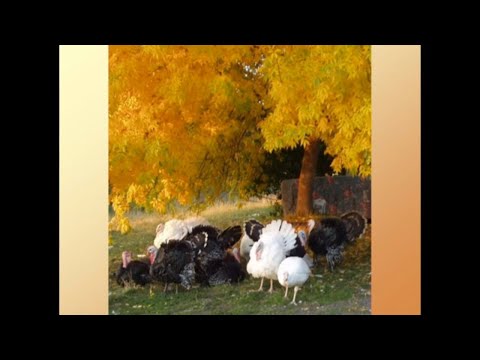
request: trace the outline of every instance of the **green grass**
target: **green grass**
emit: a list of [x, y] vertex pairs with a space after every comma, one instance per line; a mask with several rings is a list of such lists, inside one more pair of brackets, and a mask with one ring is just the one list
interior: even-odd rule
[[[289, 300], [284, 299], [284, 289], [278, 282], [274, 282], [274, 293], [262, 292], [249, 292], [258, 288], [261, 279], [248, 278], [240, 284], [219, 286], [206, 288], [195, 287], [188, 292], [180, 287], [177, 295], [173, 284], [167, 293], [163, 293], [163, 284], [157, 284], [152, 286], [124, 288], [117, 285], [113, 277], [110, 277], [109, 314], [229, 314], [233, 315], [248, 314], [370, 314], [370, 275], [371, 271], [370, 260], [370, 230], [366, 235], [355, 244], [347, 248], [344, 264], [333, 273], [325, 271], [323, 264], [313, 270], [314, 274], [297, 294], [297, 306], [289, 305], [293, 295], [293, 288], [289, 292]], [[121, 261], [121, 252], [128, 249], [137, 254], [143, 254], [148, 245], [152, 244], [155, 234], [156, 224], [167, 219], [157, 215], [139, 213], [131, 216], [133, 230], [124, 236], [117, 232], [110, 232], [114, 243], [109, 252], [110, 272], [115, 272]], [[276, 217], [273, 213], [273, 205], [266, 203], [254, 203], [240, 209], [230, 205], [222, 205], [211, 208], [202, 213], [212, 224], [221, 228], [236, 224], [242, 224], [246, 219], [255, 218], [265, 223]], [[265, 280], [264, 285], [266, 291], [269, 286], [269, 281]]]

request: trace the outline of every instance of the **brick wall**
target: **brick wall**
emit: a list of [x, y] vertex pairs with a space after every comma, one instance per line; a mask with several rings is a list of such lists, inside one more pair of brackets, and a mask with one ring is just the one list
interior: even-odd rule
[[[358, 177], [344, 176], [323, 176], [314, 178], [313, 194], [314, 204], [314, 212], [322, 214], [339, 215], [345, 212], [353, 210], [358, 211], [368, 218], [371, 219], [371, 183], [370, 178], [362, 179]], [[295, 212], [298, 189], [298, 179], [283, 180], [281, 184], [282, 201], [283, 209], [285, 214], [291, 214]]]

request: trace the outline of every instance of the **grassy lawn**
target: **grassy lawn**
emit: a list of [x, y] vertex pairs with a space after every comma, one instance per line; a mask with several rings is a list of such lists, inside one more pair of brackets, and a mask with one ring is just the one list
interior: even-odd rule
[[[355, 244], [348, 247], [343, 265], [333, 273], [327, 272], [322, 265], [314, 269], [313, 274], [297, 295], [298, 306], [289, 305], [293, 295], [293, 289], [289, 291], [289, 300], [283, 299], [284, 289], [278, 282], [274, 282], [274, 294], [264, 293], [248, 292], [258, 288], [261, 279], [248, 279], [237, 285], [227, 285], [205, 288], [198, 287], [187, 291], [180, 287], [176, 295], [173, 284], [168, 293], [163, 293], [163, 284], [144, 287], [123, 288], [117, 285], [113, 277], [110, 277], [109, 314], [183, 314], [187, 315], [200, 314], [299, 314], [370, 314], [371, 303], [370, 298], [371, 279], [370, 252], [370, 228], [367, 234]], [[165, 219], [158, 215], [137, 213], [130, 216], [133, 228], [129, 234], [123, 235], [117, 232], [110, 232], [114, 243], [109, 252], [110, 273], [116, 271], [121, 261], [121, 252], [128, 249], [135, 254], [144, 254], [147, 246], [153, 243], [156, 225]], [[222, 228], [232, 225], [241, 224], [248, 219], [255, 218], [264, 223], [279, 217], [271, 204], [265, 202], [251, 203], [240, 209], [232, 205], [221, 205], [210, 208], [200, 215], [208, 219], [212, 225]], [[263, 289], [268, 290], [269, 281], [265, 281]]]

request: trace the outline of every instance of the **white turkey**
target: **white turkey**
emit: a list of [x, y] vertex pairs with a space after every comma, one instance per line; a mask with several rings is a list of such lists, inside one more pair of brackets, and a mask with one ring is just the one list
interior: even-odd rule
[[262, 291], [264, 278], [270, 279], [270, 287], [269, 292], [273, 293], [273, 280], [277, 280], [277, 273], [280, 263], [285, 259], [287, 255], [295, 246], [297, 237], [291, 224], [285, 221], [279, 220], [275, 220], [263, 228], [259, 241], [255, 242], [250, 252], [250, 259], [247, 265], [247, 272], [255, 278], [261, 278], [261, 282], [258, 291]]
[[[254, 243], [258, 241], [265, 225], [264, 225], [256, 220], [249, 220], [244, 223], [244, 234], [241, 240], [240, 247], [240, 255], [248, 261], [249, 261], [251, 248], [253, 247]], [[307, 263], [311, 267], [313, 267], [313, 259], [307, 254], [305, 249], [307, 241], [307, 235], [305, 230], [299, 230], [295, 242], [295, 247], [287, 253], [287, 257], [293, 256], [302, 257]], [[313, 229], [314, 222], [312, 223], [309, 222], [309, 233], [312, 227]]]
[[191, 233], [194, 228], [199, 225], [209, 225], [208, 221], [202, 217], [192, 217], [184, 220], [174, 219], [168, 221], [164, 224], [162, 223], [157, 226], [156, 231], [156, 236], [154, 241], [154, 245], [159, 249], [162, 243], [167, 243], [171, 240], [179, 240], [184, 239], [187, 235]]
[[291, 304], [298, 305], [295, 301], [297, 293], [300, 288], [308, 279], [310, 275], [310, 269], [308, 265], [302, 258], [298, 257], [289, 257], [282, 261], [282, 262], [279, 266], [277, 274], [278, 280], [282, 286], [286, 287], [285, 298], [288, 298], [288, 290], [290, 287], [294, 287], [294, 295]]

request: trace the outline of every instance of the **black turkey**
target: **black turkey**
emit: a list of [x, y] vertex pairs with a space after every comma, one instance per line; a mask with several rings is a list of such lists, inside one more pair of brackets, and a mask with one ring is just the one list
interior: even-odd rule
[[119, 285], [123, 286], [127, 283], [131, 283], [132, 282], [138, 285], [144, 286], [152, 281], [150, 274], [150, 266], [145, 262], [136, 260], [132, 260], [132, 254], [128, 251], [124, 251], [122, 254], [122, 263], [119, 268], [116, 274], [116, 280]]
[[[187, 290], [191, 288], [195, 278], [195, 257], [198, 250], [195, 241], [179, 240], [172, 240], [167, 243], [162, 243], [156, 254], [154, 261], [150, 269], [150, 274], [155, 280], [165, 283], [164, 291], [166, 291], [169, 283], [175, 283], [178, 292], [178, 283]], [[196, 235], [196, 238], [207, 237], [206, 233]], [[196, 239], [200, 242], [202, 240]]]
[[221, 264], [217, 269], [208, 279], [208, 285], [233, 284], [238, 283], [244, 280], [246, 275], [241, 265], [239, 251], [236, 247], [230, 254], [228, 251]]
[[313, 228], [309, 235], [307, 243], [310, 249], [314, 252], [316, 256], [326, 256], [327, 264], [331, 271], [343, 261], [343, 251], [346, 245], [353, 242], [364, 234], [367, 226], [367, 221], [359, 212], [353, 211], [344, 214], [339, 217], [333, 217], [322, 219], [317, 226]]
[[203, 245], [196, 254], [195, 262], [196, 280], [198, 282], [203, 286], [214, 285], [220, 281], [214, 280], [210, 280], [220, 269], [224, 264], [224, 260], [227, 256], [227, 249], [231, 247], [240, 240], [242, 233], [240, 226], [234, 226], [226, 229], [216, 237], [207, 237]]

